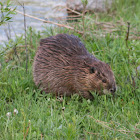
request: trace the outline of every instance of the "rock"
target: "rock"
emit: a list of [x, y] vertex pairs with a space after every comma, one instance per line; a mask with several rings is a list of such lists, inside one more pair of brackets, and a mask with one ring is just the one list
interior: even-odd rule
[[[105, 12], [109, 9], [111, 8], [112, 2], [113, 1], [115, 0], [88, 0], [88, 5], [87, 3], [86, 10], [87, 10], [91, 12]], [[76, 11], [81, 12], [83, 11], [83, 5], [81, 1], [82, 0], [66, 0], [67, 6], [67, 7]]]

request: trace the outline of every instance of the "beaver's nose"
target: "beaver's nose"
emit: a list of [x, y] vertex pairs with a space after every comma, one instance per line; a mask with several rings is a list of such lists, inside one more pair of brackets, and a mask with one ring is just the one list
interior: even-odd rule
[[116, 89], [116, 87], [112, 88], [110, 90], [111, 93], [115, 93]]

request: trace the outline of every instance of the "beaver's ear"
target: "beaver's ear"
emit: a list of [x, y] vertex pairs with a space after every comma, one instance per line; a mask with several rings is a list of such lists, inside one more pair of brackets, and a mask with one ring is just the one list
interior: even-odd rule
[[110, 69], [110, 64], [108, 63], [106, 63], [108, 66]]
[[90, 70], [91, 75], [93, 73], [95, 73], [96, 68], [95, 67], [91, 67]]

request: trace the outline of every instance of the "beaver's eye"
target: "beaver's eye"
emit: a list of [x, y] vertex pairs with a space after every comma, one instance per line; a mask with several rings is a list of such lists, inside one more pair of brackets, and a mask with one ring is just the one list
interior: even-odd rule
[[108, 81], [105, 79], [103, 79], [102, 82], [105, 83]]
[[95, 73], [95, 68], [93, 67], [90, 69], [90, 73]]

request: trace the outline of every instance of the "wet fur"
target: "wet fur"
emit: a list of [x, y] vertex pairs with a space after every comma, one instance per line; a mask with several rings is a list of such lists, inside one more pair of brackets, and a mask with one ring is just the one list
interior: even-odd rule
[[[77, 93], [83, 96], [84, 98], [89, 99], [93, 99], [93, 97], [90, 91], [98, 91], [99, 94], [102, 94], [102, 89], [109, 89], [116, 85], [115, 84], [115, 79], [112, 71], [109, 65], [102, 62], [92, 55], [87, 51], [84, 45], [80, 40], [79, 38], [73, 35], [62, 34], [58, 34], [58, 35], [43, 39], [40, 41], [40, 45], [38, 48], [36, 55], [34, 59], [33, 70], [34, 80], [35, 84], [41, 88], [41, 89], [47, 93], [54, 93], [57, 95], [65, 95], [69, 96], [75, 93]], [[101, 81], [104, 79], [108, 82], [105, 84]], [[94, 71], [90, 72], [93, 67]]]

